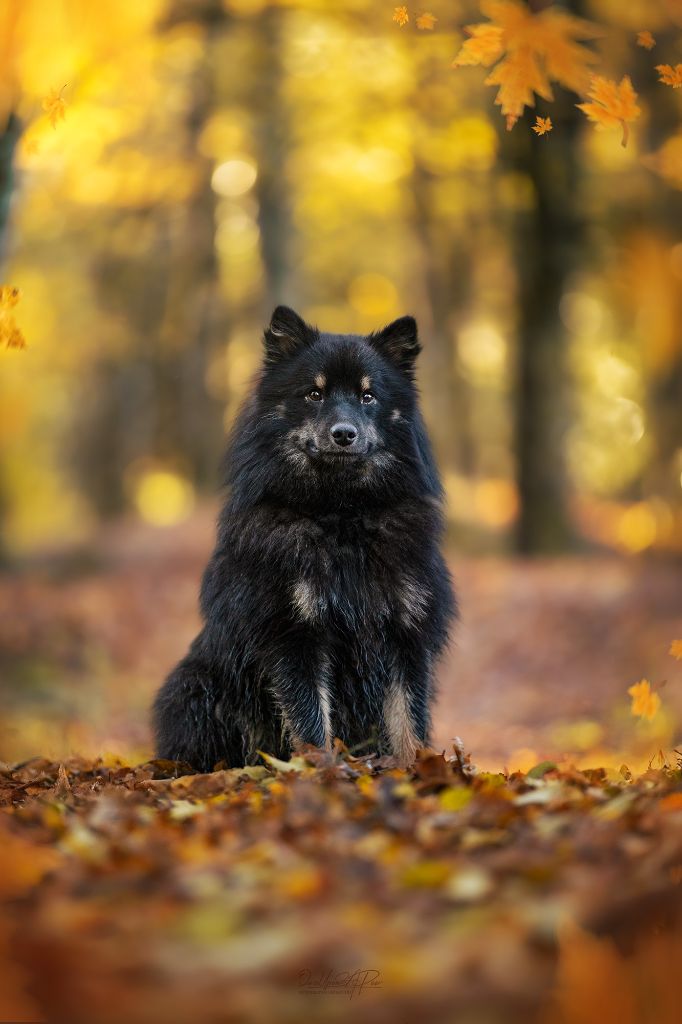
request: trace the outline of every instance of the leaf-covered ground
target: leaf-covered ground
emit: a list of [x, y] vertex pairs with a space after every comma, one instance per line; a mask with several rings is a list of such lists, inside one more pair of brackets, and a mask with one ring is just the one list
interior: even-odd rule
[[[682, 1016], [682, 776], [677, 762], [682, 718], [682, 664], [669, 654], [671, 641], [681, 636], [682, 578], [677, 565], [609, 557], [543, 562], [451, 558], [463, 610], [455, 642], [441, 668], [432, 752], [409, 773], [384, 764], [312, 752], [286, 770], [276, 764], [197, 777], [153, 761], [147, 721], [153, 691], [195, 634], [197, 584], [212, 542], [214, 509], [168, 531], [130, 528], [103, 535], [100, 548], [77, 559], [57, 556], [0, 576], [0, 762], [0, 851], [0, 1020], [91, 1024], [316, 1022], [356, 1020], [382, 1024], [678, 1024]], [[629, 689], [647, 677], [661, 702], [651, 721], [633, 716]], [[461, 734], [478, 770], [453, 751], [452, 736]]]
[[[623, 760], [642, 771], [660, 747], [669, 755], [682, 737], [682, 664], [669, 657], [670, 642], [682, 634], [682, 576], [676, 563], [609, 556], [541, 561], [465, 558], [454, 549], [450, 560], [463, 614], [451, 648], [439, 669], [439, 698], [434, 717], [433, 745], [449, 751], [454, 735], [462, 736], [476, 763], [489, 769], [524, 769], [547, 758], [619, 768]], [[85, 552], [80, 558], [58, 556], [25, 566], [21, 572], [0, 574], [0, 760], [16, 761], [40, 754], [57, 761], [74, 752], [92, 758], [111, 751], [137, 763], [151, 756], [148, 711], [155, 689], [186, 650], [198, 627], [197, 598], [200, 577], [213, 543], [216, 508], [206, 507], [180, 526], [162, 530], [132, 524], [102, 532], [97, 550]], [[660, 689], [663, 708], [652, 723], [632, 720], [628, 687], [644, 678]]]
[[37, 759], [0, 773], [0, 892], [3, 898], [0, 1020], [91, 1023], [368, 1021], [373, 1024], [441, 1021], [462, 1024], [641, 1024], [679, 1024], [682, 939], [682, 772], [679, 764], [659, 765], [637, 779], [596, 770], [558, 769], [549, 762], [510, 776], [476, 771], [458, 748], [449, 756], [422, 750], [413, 771], [398, 770], [389, 762], [309, 749], [287, 763], [180, 776], [183, 767], [159, 761], [136, 766], [71, 759], [62, 764]]

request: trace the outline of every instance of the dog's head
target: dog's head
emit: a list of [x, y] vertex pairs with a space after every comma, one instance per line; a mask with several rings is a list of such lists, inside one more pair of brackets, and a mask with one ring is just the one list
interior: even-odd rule
[[264, 335], [265, 359], [254, 402], [249, 405], [247, 434], [251, 437], [241, 447], [255, 446], [268, 463], [271, 479], [267, 489], [303, 500], [331, 504], [361, 490], [380, 499], [416, 488], [421, 492], [438, 493], [438, 484], [417, 402], [413, 365], [420, 350], [415, 319], [406, 315], [376, 333], [365, 336], [321, 333], [286, 306], [276, 308]]

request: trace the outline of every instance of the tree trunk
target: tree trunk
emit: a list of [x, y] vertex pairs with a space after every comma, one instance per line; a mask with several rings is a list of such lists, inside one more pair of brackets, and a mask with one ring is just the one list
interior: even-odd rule
[[[507, 139], [514, 171], [529, 177], [533, 190], [533, 205], [517, 217], [514, 242], [518, 284], [518, 355], [515, 400], [515, 440], [520, 510], [515, 544], [520, 553], [534, 555], [568, 550], [575, 540], [567, 507], [567, 485], [564, 454], [564, 436], [568, 422], [568, 395], [566, 357], [566, 334], [560, 319], [560, 302], [568, 277], [577, 265], [584, 233], [578, 193], [579, 171], [576, 159], [580, 115], [576, 107], [577, 96], [559, 88], [550, 113], [556, 128], [549, 140], [534, 136], [527, 124], [519, 124]], [[579, 4], [565, 5], [580, 16]]]
[[517, 548], [523, 554], [538, 554], [566, 549], [572, 542], [572, 532], [566, 506], [566, 480], [563, 445], [566, 422], [566, 396], [565, 334], [559, 317], [559, 306], [567, 276], [574, 263], [580, 227], [575, 201], [574, 133], [571, 116], [559, 122], [551, 148], [529, 135], [523, 137], [521, 165], [529, 175], [535, 191], [535, 206], [520, 218], [515, 240], [519, 295], [517, 386], [515, 400], [517, 479], [520, 503], [517, 537]]
[[[13, 161], [16, 145], [21, 133], [21, 125], [15, 114], [11, 113], [8, 118], [3, 132], [0, 136], [0, 285], [4, 283], [4, 265], [6, 256], [10, 207], [14, 179], [13, 168]], [[3, 527], [7, 514], [7, 504], [6, 491], [2, 474], [2, 466], [0, 462], [0, 565], [7, 560], [7, 553], [3, 539], [5, 532]]]
[[259, 221], [262, 260], [265, 274], [264, 315], [267, 319], [274, 305], [281, 303], [296, 306], [300, 300], [291, 271], [290, 247], [293, 229], [290, 214], [286, 162], [290, 147], [288, 110], [283, 95], [285, 74], [282, 64], [281, 24], [285, 13], [277, 8], [268, 6], [264, 10], [258, 23], [258, 44], [254, 51], [255, 69], [252, 113], [257, 147], [258, 175], [255, 188], [259, 206]]

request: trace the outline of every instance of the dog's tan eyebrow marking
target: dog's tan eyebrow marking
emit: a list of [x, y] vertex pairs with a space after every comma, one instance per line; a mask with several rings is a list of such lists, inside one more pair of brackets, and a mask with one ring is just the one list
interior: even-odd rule
[[326, 378], [324, 374], [320, 373], [316, 375], [314, 382], [317, 388], [321, 389], [325, 387], [326, 383]]
[[360, 383], [360, 388], [362, 392], [370, 390], [370, 383], [371, 385], [370, 378], [366, 375], [361, 378]]

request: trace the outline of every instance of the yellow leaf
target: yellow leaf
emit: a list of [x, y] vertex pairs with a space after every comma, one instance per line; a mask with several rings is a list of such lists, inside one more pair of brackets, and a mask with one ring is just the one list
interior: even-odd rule
[[0, 286], [0, 344], [7, 348], [26, 349], [26, 341], [22, 332], [16, 322], [13, 311], [19, 301], [21, 293], [18, 288], [10, 286]]
[[682, 639], [678, 639], [673, 641], [670, 646], [669, 653], [678, 660], [682, 660]]
[[536, 124], [532, 126], [532, 130], [539, 136], [542, 136], [550, 132], [553, 128], [551, 117], [543, 118], [538, 115], [536, 118]]
[[599, 129], [617, 126], [622, 127], [623, 132], [622, 143], [623, 147], [627, 146], [629, 134], [629, 124], [640, 116], [641, 110], [637, 104], [638, 97], [628, 76], [624, 76], [619, 85], [612, 80], [596, 75], [592, 80], [588, 94], [592, 102], [577, 105], [595, 125]]
[[59, 120], [65, 120], [66, 102], [63, 98], [62, 94], [66, 86], [60, 90], [52, 89], [45, 99], [43, 100], [42, 107], [51, 123], [55, 129]]
[[418, 29], [423, 30], [433, 30], [435, 24], [438, 19], [430, 12], [425, 12], [417, 17], [415, 22]]
[[445, 883], [452, 873], [452, 868], [450, 864], [444, 861], [422, 860], [408, 866], [403, 872], [401, 879], [403, 885], [410, 888], [439, 888]]
[[637, 45], [651, 51], [656, 45], [656, 41], [652, 34], [649, 30], [639, 31], [637, 38]]
[[659, 81], [675, 88], [682, 87], [682, 64], [678, 64], [674, 67], [664, 64], [656, 65], [656, 69], [660, 74]]
[[550, 82], [554, 81], [578, 93], [586, 92], [589, 81], [589, 67], [596, 59], [595, 54], [582, 44], [582, 40], [594, 38], [600, 33], [592, 24], [552, 7], [536, 13], [518, 0], [482, 0], [481, 9], [490, 22], [466, 26], [468, 36], [452, 66], [479, 65], [489, 67], [499, 61], [486, 80], [486, 84], [500, 86], [495, 102], [507, 120], [507, 128], [511, 129], [527, 106], [534, 106], [536, 94], [548, 100], [554, 99]]
[[659, 696], [651, 691], [649, 680], [644, 679], [629, 688], [628, 693], [632, 698], [631, 712], [633, 716], [644, 718], [648, 720], [653, 719], [660, 707], [661, 702]]
[[393, 20], [401, 27], [408, 23], [409, 19], [409, 14], [406, 6], [399, 6], [394, 9]]
[[297, 756], [292, 757], [289, 761], [284, 761], [262, 751], [257, 752], [269, 766], [279, 772], [285, 773], [298, 772], [303, 772], [310, 767], [303, 757]]
[[473, 793], [469, 787], [461, 786], [453, 786], [445, 789], [439, 795], [439, 801], [440, 805], [443, 810], [452, 812], [461, 810], [471, 801]]
[[303, 901], [318, 896], [324, 882], [322, 872], [314, 864], [306, 864], [289, 869], [277, 877], [277, 890], [294, 901]]

